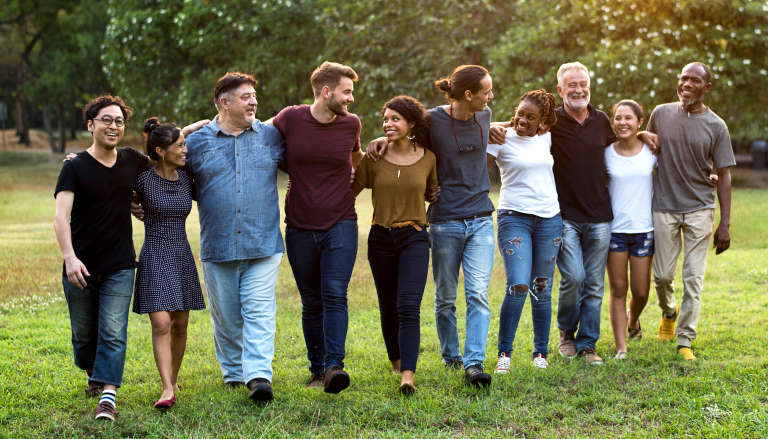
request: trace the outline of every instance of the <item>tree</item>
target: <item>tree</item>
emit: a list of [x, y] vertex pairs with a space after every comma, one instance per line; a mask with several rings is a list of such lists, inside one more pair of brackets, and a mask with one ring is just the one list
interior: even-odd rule
[[327, 40], [326, 58], [350, 64], [361, 77], [353, 110], [363, 119], [363, 136], [368, 137], [380, 134], [379, 110], [387, 100], [399, 94], [412, 95], [429, 107], [445, 101], [433, 85], [434, 81], [449, 74], [459, 64], [476, 64], [487, 65], [489, 50], [514, 21], [515, 2], [492, 0], [426, 0], [416, 3], [404, 0], [372, 0], [357, 2], [343, 2], [322, 0], [323, 10], [322, 22]]
[[509, 118], [524, 91], [539, 88], [556, 91], [556, 70], [563, 62], [579, 60], [591, 69], [592, 102], [605, 111], [622, 98], [633, 98], [645, 107], [647, 113], [660, 103], [677, 100], [676, 91], [677, 76], [684, 65], [695, 60], [707, 63], [712, 69], [713, 88], [705, 103], [728, 122], [731, 133], [737, 137], [766, 137], [768, 124], [765, 95], [755, 96], [755, 86], [766, 83], [768, 75], [768, 6], [764, 1], [741, 0], [713, 0], [705, 2], [690, 0], [671, 2], [664, 0], [552, 0], [545, 9], [540, 2], [520, 0], [516, 24], [507, 31], [502, 40], [491, 52], [491, 65], [496, 75], [504, 78], [503, 91], [494, 105]]
[[105, 72], [119, 93], [141, 118], [151, 115], [184, 123], [213, 115], [212, 90], [217, 78], [226, 72], [237, 70], [253, 74], [259, 81], [259, 113], [263, 119], [269, 118], [286, 105], [299, 103], [310, 89], [308, 77], [324, 44], [322, 34], [317, 31], [316, 17], [318, 13], [314, 0], [289, 0], [278, 2], [247, 1], [243, 0], [221, 3], [204, 0], [170, 0], [158, 1], [129, 0], [109, 2], [108, 11], [110, 21], [106, 33], [103, 59]]

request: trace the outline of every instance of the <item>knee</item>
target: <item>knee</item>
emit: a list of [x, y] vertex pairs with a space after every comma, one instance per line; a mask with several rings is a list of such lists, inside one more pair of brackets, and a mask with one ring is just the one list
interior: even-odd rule
[[174, 335], [186, 335], [187, 331], [188, 324], [188, 320], [187, 316], [182, 317], [180, 316], [173, 319], [171, 323], [171, 330]]
[[674, 276], [663, 276], [655, 274], [654, 275], [654, 284], [655, 284], [657, 288], [662, 287], [671, 287], [672, 284], [674, 279]]
[[533, 293], [538, 301], [547, 301], [551, 300], [551, 285], [552, 279], [545, 277], [536, 277], [533, 282]]
[[566, 272], [562, 273], [562, 286], [561, 290], [565, 290], [567, 291], [574, 290], [576, 291], [581, 288], [585, 280], [585, 275], [584, 271], [575, 271], [577, 272], [570, 273]]
[[172, 325], [170, 319], [157, 319], [152, 321], [151, 325], [152, 327], [152, 331], [153, 335], [160, 336], [168, 335], [171, 331]]
[[515, 299], [523, 299], [528, 295], [529, 289], [527, 285], [523, 284], [517, 284], [513, 285], [507, 284], [506, 294]]

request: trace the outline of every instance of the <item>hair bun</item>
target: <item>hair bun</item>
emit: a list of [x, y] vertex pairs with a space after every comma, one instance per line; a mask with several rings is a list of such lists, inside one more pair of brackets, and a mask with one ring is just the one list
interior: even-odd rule
[[143, 132], [148, 134], [152, 132], [159, 124], [159, 119], [156, 117], [151, 117], [147, 119], [146, 119], [144, 124], [143, 131]]

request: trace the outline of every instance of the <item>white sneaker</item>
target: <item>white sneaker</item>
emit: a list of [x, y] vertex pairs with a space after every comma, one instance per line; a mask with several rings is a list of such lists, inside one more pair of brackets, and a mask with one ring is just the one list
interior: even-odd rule
[[544, 354], [538, 353], [534, 355], [533, 361], [533, 365], [538, 368], [545, 369], [548, 367], [548, 362], [545, 355]]
[[621, 351], [619, 352], [617, 352], [617, 353], [614, 357], [615, 360], [625, 360], [627, 357], [627, 352]]
[[495, 371], [496, 374], [505, 374], [509, 372], [510, 368], [510, 354], [503, 352], [499, 354], [499, 355]]

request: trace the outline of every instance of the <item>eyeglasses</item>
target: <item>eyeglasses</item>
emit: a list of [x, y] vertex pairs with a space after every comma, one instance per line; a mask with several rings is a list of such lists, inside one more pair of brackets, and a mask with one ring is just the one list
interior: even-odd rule
[[450, 122], [454, 138], [459, 152], [470, 152], [480, 148], [483, 144], [483, 132], [482, 127], [476, 119], [474, 112], [473, 114], [473, 120], [480, 130], [480, 142], [476, 145], [472, 144], [464, 145], [460, 144], [455, 130], [454, 123], [454, 119], [452, 113], [452, 104], [450, 107]]
[[124, 126], [125, 122], [126, 121], [122, 118], [113, 118], [109, 116], [104, 116], [98, 119], [94, 118], [93, 120], [97, 120], [104, 124], [104, 125], [108, 126], [112, 125], [113, 121], [115, 123], [116, 127], [120, 127]]

